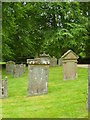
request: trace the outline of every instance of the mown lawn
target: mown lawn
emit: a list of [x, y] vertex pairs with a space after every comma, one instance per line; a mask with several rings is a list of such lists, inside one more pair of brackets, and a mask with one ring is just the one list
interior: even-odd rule
[[[19, 78], [14, 78], [10, 75], [8, 75], [8, 98], [4, 99], [3, 100], [2, 102], [3, 118], [87, 118], [88, 116], [88, 114], [86, 109], [86, 105], [87, 87], [87, 80], [88, 82], [87, 69], [85, 68], [78, 68], [78, 76], [77, 80], [71, 80], [65, 81], [63, 80], [62, 71], [62, 67], [50, 67], [49, 71], [48, 90], [48, 94], [41, 95], [39, 96], [27, 97], [27, 93], [28, 75], [28, 71], [27, 69], [25, 74], [24, 74]], [[5, 70], [3, 70], [3, 79], [5, 75], [6, 75]]]

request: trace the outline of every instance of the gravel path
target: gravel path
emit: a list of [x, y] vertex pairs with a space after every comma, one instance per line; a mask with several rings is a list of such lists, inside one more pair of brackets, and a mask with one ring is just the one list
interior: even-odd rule
[[77, 64], [77, 67], [87, 68], [90, 67], [90, 64]]

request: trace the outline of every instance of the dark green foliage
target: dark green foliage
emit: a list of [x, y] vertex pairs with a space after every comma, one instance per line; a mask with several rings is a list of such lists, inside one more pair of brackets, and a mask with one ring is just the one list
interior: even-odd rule
[[24, 61], [28, 58], [38, 57], [43, 51], [46, 51], [46, 53], [49, 53], [52, 57], [53, 55], [58, 58], [65, 52], [69, 49], [70, 49], [74, 50], [77, 54], [83, 57], [89, 56], [89, 52], [90, 43], [89, 45], [90, 33], [90, 29], [88, 23], [88, 17], [87, 13], [90, 14], [89, 11], [89, 7], [90, 8], [88, 4], [81, 3], [75, 2], [26, 2], [28, 3], [22, 2], [10, 2], [6, 3], [3, 3], [2, 16], [2, 21], [3, 19], [2, 26], [3, 35], [2, 38], [3, 38], [2, 43], [3, 51], [2, 49], [3, 61], [11, 60], [18, 61]]

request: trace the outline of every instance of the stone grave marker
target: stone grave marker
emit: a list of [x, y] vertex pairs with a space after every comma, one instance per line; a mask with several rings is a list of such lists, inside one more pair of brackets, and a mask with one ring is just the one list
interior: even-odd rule
[[30, 62], [34, 60], [35, 59], [27, 59], [27, 64]]
[[24, 74], [26, 71], [26, 64], [24, 64]]
[[21, 65], [17, 64], [15, 65], [14, 66], [13, 73], [13, 77], [15, 77], [15, 78], [20, 76], [21, 73], [19, 72], [21, 72], [20, 67], [20, 66]]
[[26, 65], [24, 64], [15, 64], [13, 70], [13, 77], [16, 77], [14, 78], [22, 76], [22, 74], [24, 74], [26, 70]]
[[40, 54], [40, 58], [42, 62], [46, 61], [44, 62], [49, 61], [47, 62], [51, 61], [49, 59], [49, 54], [45, 54], [45, 52], [42, 54]]
[[51, 59], [50, 57], [50, 66], [53, 66], [51, 67], [56, 66], [57, 66], [57, 57], [56, 59], [54, 55]]
[[5, 80], [0, 80], [0, 98], [6, 98], [8, 95], [8, 79], [6, 75]]
[[64, 80], [68, 80], [71, 79], [72, 80], [76, 79], [77, 75], [76, 72], [77, 74], [77, 59], [79, 58], [72, 50], [68, 50], [62, 57], [63, 71]]
[[62, 66], [62, 58], [58, 59], [58, 65], [61, 66]]
[[13, 72], [14, 67], [15, 63], [16, 62], [10, 61], [9, 60], [6, 64], [6, 71], [8, 74], [12, 74]]
[[49, 62], [44, 60], [45, 61], [41, 61], [41, 59], [39, 58], [35, 58], [37, 59], [34, 59], [28, 63], [28, 96], [31, 96], [43, 94], [48, 92], [48, 85], [47, 87], [48, 81], [48, 71], [50, 62], [49, 64]]
[[21, 76], [24, 72], [24, 66], [25, 65], [21, 64], [19, 66], [19, 76]]

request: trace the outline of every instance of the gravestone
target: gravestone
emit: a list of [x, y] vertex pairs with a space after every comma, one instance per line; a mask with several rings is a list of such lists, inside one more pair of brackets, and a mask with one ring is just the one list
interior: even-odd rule
[[37, 59], [34, 59], [28, 63], [28, 96], [31, 96], [43, 94], [48, 92], [48, 87], [47, 89], [48, 85], [47, 87], [48, 81], [48, 76], [49, 62], [44, 60], [45, 61], [41, 61], [41, 59], [39, 58], [35, 58]]
[[51, 61], [49, 59], [49, 54], [45, 54], [45, 51], [42, 55], [41, 53], [40, 56], [41, 62], [43, 62], [46, 61], [44, 62], [49, 61], [47, 62]]
[[15, 77], [15, 78], [20, 76], [21, 73], [19, 72], [21, 72], [20, 67], [20, 66], [21, 65], [17, 64], [15, 65], [14, 66], [13, 73], [13, 77]]
[[20, 64], [21, 74], [21, 75], [25, 73], [26, 69], [26, 64]]
[[54, 57], [50, 58], [50, 66], [57, 66], [57, 59], [53, 56]]
[[62, 58], [58, 59], [58, 65], [61, 66], [62, 66]]
[[76, 79], [77, 75], [76, 72], [77, 74], [76, 70], [77, 72], [77, 61], [78, 57], [72, 50], [68, 50], [61, 58], [62, 58], [63, 70], [64, 80], [73, 79], [71, 80]]
[[19, 76], [21, 76], [24, 72], [24, 66], [25, 65], [21, 64], [19, 66]]
[[5, 79], [6, 80], [0, 80], [0, 98], [4, 98], [8, 96], [8, 80], [6, 76]]
[[24, 71], [23, 71], [25, 74], [26, 70], [26, 64], [24, 64], [23, 67], [24, 67]]
[[35, 59], [27, 59], [27, 64], [30, 62], [34, 60]]
[[13, 77], [16, 77], [14, 78], [22, 76], [22, 74], [24, 74], [26, 70], [26, 65], [24, 64], [15, 64], [13, 70]]
[[6, 63], [6, 71], [8, 74], [12, 74], [13, 72], [14, 67], [15, 63], [16, 62], [10, 61]]

